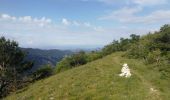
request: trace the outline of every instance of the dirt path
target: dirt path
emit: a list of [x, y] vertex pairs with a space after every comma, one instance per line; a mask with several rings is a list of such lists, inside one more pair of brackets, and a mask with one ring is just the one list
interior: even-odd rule
[[160, 92], [157, 90], [156, 89], [154, 86], [141, 75], [136, 71], [135, 71], [131, 69], [131, 72], [136, 75], [141, 79], [143, 84], [147, 87], [149, 95], [147, 98], [148, 98], [148, 100], [151, 100], [149, 99], [153, 100], [162, 100], [162, 98], [160, 96]]

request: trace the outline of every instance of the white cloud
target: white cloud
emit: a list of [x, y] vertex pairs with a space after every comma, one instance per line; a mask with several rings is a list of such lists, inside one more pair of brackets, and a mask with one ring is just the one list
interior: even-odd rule
[[105, 30], [103, 27], [99, 26], [98, 27], [94, 27], [94, 30], [98, 32], [103, 32], [104, 34]]
[[160, 10], [154, 11], [146, 15], [142, 15], [142, 16], [137, 15], [137, 14], [142, 12], [143, 9], [140, 7], [133, 8], [125, 7], [119, 10], [113, 11], [113, 12], [109, 14], [99, 18], [99, 19], [104, 20], [109, 20], [118, 21], [122, 23], [140, 23], [147, 24], [156, 23], [160, 23], [164, 24], [166, 23], [170, 23], [170, 17], [169, 19], [170, 14], [170, 10]]
[[143, 6], [152, 6], [165, 4], [169, 2], [168, 0], [81, 0], [85, 2], [90, 1], [88, 2], [93, 1], [95, 1], [100, 2], [111, 5], [114, 4], [123, 4], [127, 5], [132, 4]]
[[[99, 2], [103, 2], [108, 4], [113, 3], [119, 1], [117, 0], [98, 0]], [[122, 1], [123, 1], [124, 0], [122, 0]]]
[[[132, 33], [139, 33], [137, 32], [145, 33], [154, 28], [151, 27], [143, 28], [136, 28], [122, 27], [124, 28], [116, 27], [105, 27], [97, 26], [92, 23], [88, 22], [83, 22], [75, 20], [68, 20], [65, 18], [70, 23], [68, 24], [72, 27], [65, 27], [60, 21], [60, 24], [55, 23], [55, 22], [48, 18], [44, 17], [38, 18], [30, 16], [23, 16], [19, 17], [13, 16], [7, 14], [4, 16], [0, 15], [0, 35], [3, 35], [8, 38], [18, 41], [21, 47], [45, 48], [58, 48], [58, 46], [74, 46], [76, 45], [78, 47], [82, 45], [86, 46], [86, 47], [90, 46], [99, 45], [104, 45], [110, 42], [114, 39], [118, 39], [121, 37], [127, 37]], [[133, 14], [138, 12], [138, 11], [131, 9], [130, 11], [130, 8], [128, 13], [125, 14], [133, 16], [135, 15]], [[118, 14], [120, 13], [116, 11], [117, 15], [124, 16], [120, 14]], [[162, 13], [158, 12], [153, 15], [161, 14]], [[127, 11], [125, 10], [121, 10], [125, 12]], [[13, 18], [11, 17], [15, 17], [15, 21]], [[138, 8], [139, 10], [140, 12], [140, 8]]]
[[19, 21], [26, 22], [31, 22], [32, 21], [32, 17], [30, 16], [26, 16], [22, 17], [19, 17]]
[[170, 23], [170, 17], [169, 19], [170, 14], [170, 10], [157, 10], [159, 11], [155, 11], [149, 14], [149, 15], [137, 17], [138, 16], [134, 16], [134, 17], [131, 21], [133, 20], [134, 23], [146, 23], [150, 24], [155, 23], [160, 23], [165, 24]]
[[165, 4], [169, 1], [167, 0], [131, 0], [132, 2], [137, 4], [140, 5], [144, 6], [157, 5]]
[[8, 21], [8, 23], [11, 23], [11, 21], [15, 22], [15, 24], [20, 24], [29, 25], [27, 24], [33, 25], [37, 25], [42, 27], [46, 25], [51, 24], [52, 20], [48, 18], [43, 17], [41, 18], [33, 18], [30, 16], [25, 16], [19, 17], [11, 16], [7, 14], [0, 14], [0, 20], [3, 21]]
[[70, 25], [72, 23], [65, 18], [62, 19], [62, 24], [66, 25]]
[[73, 25], [78, 26], [79, 26], [81, 25], [82, 24], [76, 21], [73, 21]]
[[111, 13], [100, 18], [98, 19], [107, 20], [117, 20], [118, 19], [120, 21], [125, 21], [131, 19], [134, 15], [134, 14], [139, 12], [143, 9], [140, 7], [134, 8], [124, 7], [124, 8], [111, 12]]
[[10, 16], [7, 14], [1, 14], [0, 17], [1, 20], [16, 20], [16, 17]]
[[6, 14], [2, 14], [1, 17], [5, 19], [10, 19], [12, 17]]
[[[102, 33], [100, 32], [101, 28], [102, 27], [100, 27], [93, 25], [89, 22], [82, 22], [74, 20], [63, 19], [64, 25], [62, 23], [58, 24], [50, 19], [45, 17], [37, 18], [38, 17], [26, 16], [21, 16], [19, 17], [13, 16], [6, 14], [1, 14], [0, 17], [0, 33], [1, 37], [2, 35], [8, 38], [18, 41], [21, 47], [25, 47], [42, 48], [56, 48], [59, 46], [73, 46], [77, 45], [78, 46], [84, 45], [88, 46], [87, 45], [91, 46], [104, 44], [108, 41], [107, 39], [101, 40], [102, 39], [103, 39]], [[70, 25], [72, 27], [65, 27], [65, 23], [66, 25]], [[86, 41], [88, 42], [83, 42]]]
[[85, 21], [84, 26], [89, 27], [93, 26], [88, 22], [86, 22]]
[[103, 30], [101, 26], [97, 26], [93, 25], [89, 22], [81, 22], [73, 20], [74, 21], [70, 20], [69, 20], [65, 18], [62, 19], [62, 24], [66, 25], [66, 26], [70, 25], [68, 26], [76, 26], [80, 28], [86, 28], [87, 30], [87, 28], [91, 30], [98, 31], [99, 32], [100, 31], [101, 32]]

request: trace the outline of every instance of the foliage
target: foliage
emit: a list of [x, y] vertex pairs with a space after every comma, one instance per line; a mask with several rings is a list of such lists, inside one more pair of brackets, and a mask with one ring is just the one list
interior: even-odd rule
[[103, 57], [102, 53], [98, 51], [93, 51], [89, 53], [86, 53], [87, 61], [88, 62], [90, 62], [98, 59]]
[[24, 61], [24, 57], [25, 55], [19, 47], [17, 42], [8, 40], [3, 37], [1, 37], [0, 40], [0, 97], [6, 96], [8, 94], [12, 91], [15, 91], [21, 85], [17, 85], [17, 83], [22, 81], [22, 73], [27, 70], [31, 68], [32, 67], [32, 63], [30, 61], [29, 63]]
[[105, 46], [102, 50], [102, 54], [103, 56], [108, 55], [114, 52], [123, 51], [127, 51], [128, 50], [131, 45], [132, 47], [132, 43], [133, 44], [139, 43], [138, 42], [140, 38], [140, 36], [138, 35], [132, 34], [131, 36], [130, 34], [130, 39], [126, 38], [121, 38], [120, 41], [118, 41], [114, 40], [111, 44]]
[[170, 25], [163, 25], [165, 26], [161, 27], [160, 31], [152, 33], [152, 34], [150, 33], [144, 36], [140, 39], [138, 43], [134, 42], [127, 51], [126, 54], [126, 56], [133, 58], [137, 58], [142, 59], [140, 58], [144, 59], [145, 63], [147, 64], [151, 64], [155, 65], [153, 68], [156, 66], [157, 70], [161, 71], [161, 73], [164, 77], [170, 77], [170, 74], [167, 73], [170, 73], [170, 67], [168, 67], [168, 66], [170, 62]]
[[82, 65], [87, 63], [87, 56], [85, 52], [83, 51], [81, 51], [77, 53], [70, 56], [65, 57], [64, 59], [57, 64], [56, 72], [60, 72], [64, 70], [72, 68], [77, 66]]
[[120, 43], [119, 42], [114, 40], [111, 44], [105, 46], [102, 50], [102, 54], [103, 56], [108, 55], [114, 52], [119, 51], [120, 51]]
[[86, 55], [84, 51], [81, 51], [76, 54], [74, 54], [72, 55], [70, 61], [71, 59], [70, 65], [74, 67], [75, 66], [77, 66], [82, 65], [87, 63]]
[[138, 43], [138, 45], [134, 46], [136, 45], [131, 46], [131, 48], [129, 48], [129, 52], [127, 53], [133, 54], [134, 50], [132, 49], [137, 48], [138, 48], [139, 45], [143, 47], [144, 52], [147, 51], [146, 55], [148, 55], [150, 51], [151, 52], [152, 52], [158, 49], [160, 50], [161, 54], [166, 55], [169, 50], [170, 52], [170, 26], [168, 25], [164, 25], [160, 30], [159, 32], [156, 32], [152, 34], [150, 33], [147, 35], [142, 37]]
[[149, 51], [148, 52], [148, 48], [147, 50], [146, 47], [142, 44], [138, 43], [134, 44], [131, 44], [129, 48], [131, 48], [127, 50], [127, 54], [124, 54], [130, 58], [142, 58], [146, 59], [146, 57]]
[[159, 50], [154, 50], [156, 51], [149, 52], [147, 56], [147, 63], [151, 64], [156, 62], [158, 65], [160, 63], [161, 55], [161, 51]]
[[33, 73], [33, 79], [36, 80], [42, 79], [47, 77], [53, 75], [53, 68], [49, 65], [44, 65], [44, 66], [40, 68]]

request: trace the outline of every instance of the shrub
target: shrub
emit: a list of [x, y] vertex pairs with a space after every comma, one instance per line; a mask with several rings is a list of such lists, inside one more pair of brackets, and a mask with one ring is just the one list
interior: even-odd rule
[[53, 69], [50, 65], [46, 65], [42, 67], [37, 70], [33, 73], [33, 76], [34, 80], [37, 80], [45, 78], [51, 76], [53, 73]]
[[85, 52], [83, 51], [81, 51], [77, 53], [72, 55], [70, 58], [71, 61], [70, 64], [72, 67], [82, 65], [87, 63], [87, 57]]
[[85, 53], [84, 51], [80, 51], [80, 52], [74, 54], [70, 56], [68, 56], [64, 58], [59, 62], [57, 64], [55, 70], [56, 73], [58, 73], [72, 68], [77, 67], [77, 66], [87, 64], [85, 63], [90, 62], [103, 57], [103, 56], [102, 52], [98, 51], [93, 51], [89, 53]]
[[129, 47], [129, 51], [128, 49], [125, 55], [129, 57], [130, 58], [141, 58], [146, 59], [146, 55], [147, 56], [149, 52], [148, 48], [146, 48], [143, 44], [137, 43], [135, 44], [131, 44], [130, 49]]
[[74, 54], [70, 56], [63, 58], [56, 66], [56, 70], [55, 68], [56, 73], [58, 73], [62, 71], [64, 71], [68, 69], [70, 69], [77, 66], [82, 65], [87, 63], [87, 55], [84, 51], [80, 51], [80, 52]]
[[150, 51], [147, 57], [147, 63], [150, 64], [157, 62], [155, 63], [160, 64], [161, 58], [161, 51], [159, 49], [151, 52]]
[[90, 62], [96, 60], [100, 58], [102, 58], [102, 53], [98, 51], [99, 52], [92, 52], [88, 54], [87, 55], [87, 62]]
[[70, 57], [66, 57], [64, 58], [59, 62], [57, 64], [55, 69], [55, 73], [58, 73], [66, 70], [71, 68], [70, 61], [71, 63], [71, 61]]

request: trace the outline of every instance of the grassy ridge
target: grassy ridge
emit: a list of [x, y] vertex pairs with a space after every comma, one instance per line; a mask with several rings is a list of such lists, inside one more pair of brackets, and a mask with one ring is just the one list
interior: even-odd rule
[[[89, 100], [93, 99], [106, 100], [162, 100], [168, 100], [169, 97], [170, 99], [170, 87], [168, 82], [170, 82], [169, 80], [165, 80], [161, 79], [161, 74], [149, 66], [144, 65], [142, 61], [140, 61], [133, 59], [129, 59], [121, 57], [122, 53], [115, 53], [113, 54], [87, 64], [58, 74], [49, 78], [42, 80], [39, 81], [34, 84], [30, 85], [30, 86], [15, 93], [8, 97], [4, 99], [7, 100], [15, 100], [13, 99], [20, 100], [61, 100], [66, 99], [73, 100], [78, 99], [76, 100], [82, 99]], [[132, 77], [130, 78], [123, 78], [118, 76], [122, 67], [123, 62], [124, 63], [128, 63], [129, 66], [132, 72]], [[153, 88], [157, 91], [151, 91], [151, 88]]]

